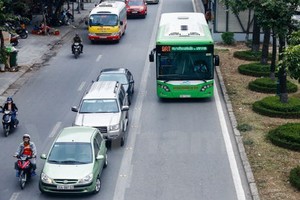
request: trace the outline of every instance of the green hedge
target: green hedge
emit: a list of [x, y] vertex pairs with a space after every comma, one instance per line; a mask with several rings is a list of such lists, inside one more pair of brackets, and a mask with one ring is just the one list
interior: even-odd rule
[[270, 117], [289, 118], [293, 118], [295, 119], [300, 118], [300, 100], [299, 98], [289, 97], [288, 99], [288, 103], [281, 103], [279, 97], [277, 96], [270, 96], [254, 103], [252, 107], [253, 111], [254, 111], [262, 115], [268, 116]]
[[292, 186], [293, 186], [299, 190], [300, 190], [300, 166], [296, 166], [298, 167], [292, 169], [290, 172], [289, 180]]
[[243, 51], [238, 51], [234, 52], [233, 56], [236, 58], [244, 60], [253, 61], [259, 61], [261, 58], [262, 53], [261, 51], [255, 52], [254, 52], [250, 50], [247, 50]]
[[264, 65], [260, 63], [251, 63], [247, 64], [244, 64], [239, 66], [238, 69], [239, 73], [246, 75], [257, 77], [268, 77], [270, 74], [270, 65]]
[[[278, 81], [277, 80], [273, 80], [270, 78], [259, 78], [255, 80], [250, 82], [248, 85], [248, 88], [253, 91], [264, 93], [277, 93], [277, 89], [278, 85], [277, 86]], [[287, 92], [289, 93], [293, 93], [297, 92], [298, 88], [297, 85], [294, 84], [289, 81], [287, 81]]]
[[267, 137], [272, 143], [278, 146], [296, 151], [300, 151], [300, 123], [287, 123], [287, 124], [280, 126], [268, 132]]

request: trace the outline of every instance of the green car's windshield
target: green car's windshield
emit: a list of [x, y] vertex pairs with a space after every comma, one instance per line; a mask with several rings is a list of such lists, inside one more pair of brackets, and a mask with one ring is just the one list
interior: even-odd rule
[[49, 155], [48, 160], [49, 163], [74, 165], [92, 163], [93, 159], [93, 157], [92, 148], [90, 143], [86, 143], [68, 142], [58, 142], [53, 145], [53, 146]]
[[87, 100], [83, 100], [83, 101], [80, 108], [79, 113], [115, 113], [119, 112], [119, 108], [116, 99], [85, 99]]

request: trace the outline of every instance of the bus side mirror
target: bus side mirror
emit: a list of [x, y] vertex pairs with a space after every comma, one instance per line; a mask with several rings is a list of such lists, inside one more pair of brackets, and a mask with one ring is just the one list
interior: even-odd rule
[[154, 62], [154, 53], [156, 49], [155, 48], [150, 52], [149, 56], [149, 60], [150, 62]]
[[214, 55], [214, 62], [215, 66], [219, 66], [219, 56], [218, 55]]
[[86, 19], [85, 21], [85, 25], [88, 25], [88, 21]]
[[123, 25], [123, 21], [120, 21], [120, 25]]
[[149, 60], [150, 62], [154, 62], [154, 55], [152, 51], [149, 55]]

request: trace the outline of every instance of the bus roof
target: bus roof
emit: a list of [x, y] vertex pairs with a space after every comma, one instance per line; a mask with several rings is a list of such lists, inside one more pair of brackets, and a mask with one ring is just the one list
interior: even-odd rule
[[126, 8], [126, 4], [124, 2], [118, 1], [105, 1], [99, 4], [94, 8], [92, 10], [90, 13], [90, 15], [94, 14], [105, 13], [110, 14], [114, 14], [119, 15], [121, 11], [125, 8]]
[[156, 45], [194, 45], [209, 44], [213, 44], [213, 40], [207, 23], [205, 17], [203, 13], [185, 12], [177, 12], [175, 13], [162, 13], [160, 21], [156, 41]]

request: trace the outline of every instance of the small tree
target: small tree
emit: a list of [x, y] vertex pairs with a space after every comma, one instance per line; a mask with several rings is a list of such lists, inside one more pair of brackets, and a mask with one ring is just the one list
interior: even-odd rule
[[283, 54], [283, 58], [281, 64], [280, 62], [280, 66], [285, 66], [288, 74], [290, 77], [296, 80], [300, 83], [300, 44], [293, 46], [288, 46], [285, 50]]

